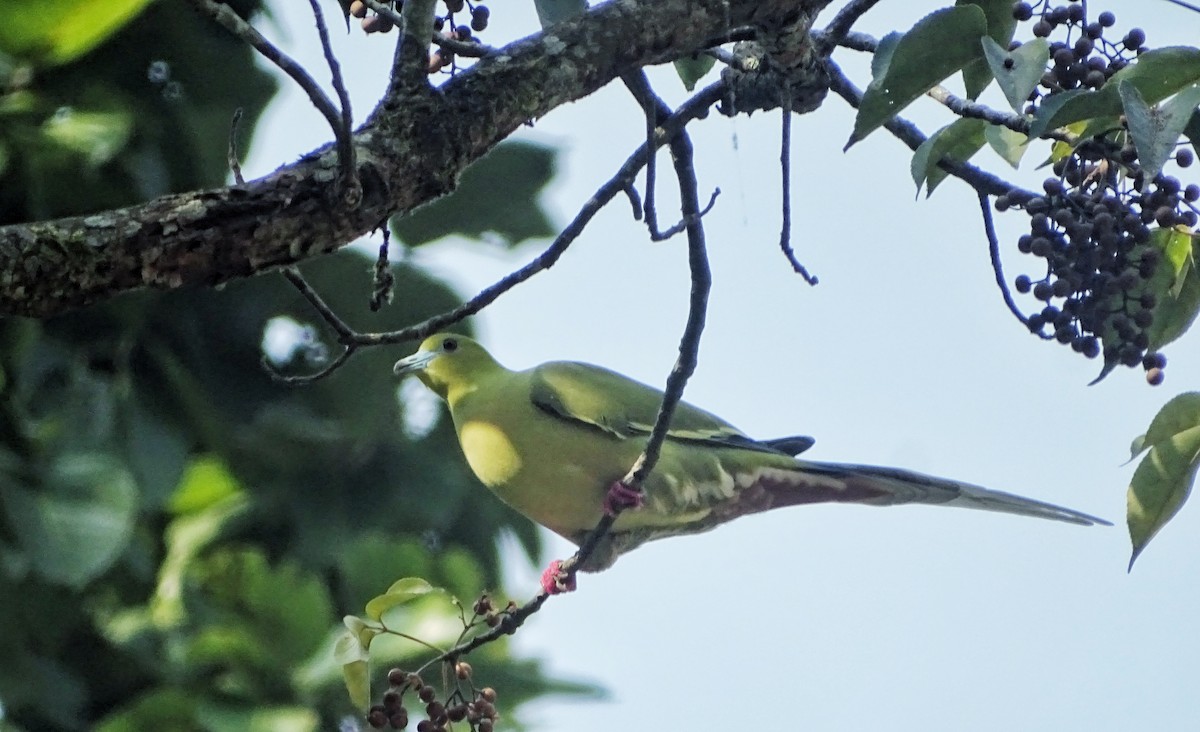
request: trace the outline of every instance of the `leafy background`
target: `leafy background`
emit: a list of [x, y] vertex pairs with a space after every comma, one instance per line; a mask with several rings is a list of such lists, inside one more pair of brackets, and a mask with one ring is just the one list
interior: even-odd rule
[[[0, 729], [203, 730], [329, 729], [353, 713], [330, 647], [341, 620], [401, 576], [422, 576], [467, 600], [500, 584], [497, 538], [511, 534], [530, 558], [540, 549], [534, 528], [477, 486], [462, 463], [448, 422], [409, 430], [389, 365], [396, 355], [378, 350], [360, 356], [336, 378], [303, 389], [281, 386], [263, 368], [264, 336], [277, 329], [277, 367], [310, 370], [328, 353], [307, 306], [282, 278], [267, 275], [211, 291], [141, 292], [44, 322], [8, 318], [0, 323], [0, 595]], [[102, 210], [170, 192], [223, 184], [227, 178], [226, 149], [233, 110], [245, 110], [240, 133], [245, 148], [277, 84], [248, 48], [177, 0], [112, 3], [57, 0], [34, 15], [14, 2], [0, 10], [0, 224]], [[550, 221], [533, 196], [553, 173], [554, 153], [541, 145], [504, 145], [463, 183], [473, 207], [443, 200], [399, 229], [415, 245], [457, 228], [480, 236], [485, 228], [512, 242], [550, 233]], [[367, 319], [371, 261], [355, 250], [305, 264], [304, 273], [337, 310], [364, 329], [399, 328], [459, 303], [448, 285], [409, 265], [395, 264], [397, 303]], [[549, 679], [536, 661], [514, 657], [502, 643], [473, 660], [479, 677], [500, 689], [507, 711], [536, 694], [595, 690]], [[494, 175], [528, 192], [517, 207], [495, 199]], [[420, 648], [392, 644], [377, 664], [421, 661]], [[458, 617], [444, 602], [419, 609], [428, 621]], [[231, 3], [242, 15], [260, 12], [258, 1]], [[502, 210], [505, 225], [488, 224]]]

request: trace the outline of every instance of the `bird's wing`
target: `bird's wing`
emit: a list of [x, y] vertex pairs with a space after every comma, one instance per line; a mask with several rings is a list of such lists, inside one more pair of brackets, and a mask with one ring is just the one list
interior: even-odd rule
[[[530, 399], [537, 408], [557, 418], [584, 424], [619, 438], [645, 437], [650, 434], [663, 395], [659, 390], [602, 367], [576, 362], [550, 362], [534, 368], [531, 380]], [[672, 440], [716, 447], [733, 447], [783, 455], [799, 446], [796, 441], [804, 438], [787, 438], [769, 443], [755, 441], [719, 417], [681, 401], [675, 410], [668, 436]]]

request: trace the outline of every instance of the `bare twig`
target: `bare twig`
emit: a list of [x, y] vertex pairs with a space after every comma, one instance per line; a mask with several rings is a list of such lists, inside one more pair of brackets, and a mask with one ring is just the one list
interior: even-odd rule
[[[332, 101], [301, 65], [269, 41], [238, 15], [227, 5], [210, 0], [189, 0], [197, 9], [224, 27], [230, 32], [250, 45], [295, 81], [305, 92], [313, 104], [326, 119], [336, 138], [349, 137], [342, 134], [343, 127], [341, 114]], [[352, 162], [341, 157], [344, 151], [339, 144], [339, 162], [343, 170], [353, 168]]]
[[[622, 79], [643, 110], [646, 122], [646, 145], [651, 148], [656, 145], [655, 138], [659, 133], [659, 121], [670, 118], [672, 111], [661, 98], [654, 92], [644, 71], [640, 70], [622, 75]], [[678, 222], [665, 230], [659, 230], [655, 201], [656, 179], [656, 158], [652, 153], [646, 160], [646, 189], [645, 202], [642, 209], [651, 240], [657, 243], [666, 240], [685, 230], [691, 223], [690, 214], [683, 214]], [[720, 192], [717, 188], [711, 195], [708, 204], [693, 215], [702, 217], [712, 209]]]
[[393, 7], [378, 0], [363, 0], [366, 6], [378, 15], [384, 17], [389, 21], [398, 29], [402, 30], [404, 26], [404, 21], [402, 15], [396, 11]]
[[[1010, 183], [969, 163], [942, 158], [938, 164], [942, 169], [969, 184], [978, 192], [993, 195], [999, 195], [1015, 190], [1022, 191], [1033, 197], [1034, 193], [1017, 188]], [[857, 108], [861, 102], [862, 93], [832, 60], [826, 59], [826, 66], [830, 81], [830, 89], [839, 95], [853, 107]], [[927, 138], [914, 124], [897, 115], [884, 123], [884, 127], [911, 149], [915, 151]]]
[[443, 49], [451, 52], [458, 56], [468, 58], [482, 58], [497, 52], [496, 48], [477, 41], [464, 41], [439, 33], [435, 33], [432, 39], [433, 43]]
[[[660, 118], [669, 117], [670, 111], [664, 101], [654, 93], [647, 76], [642, 69], [621, 75], [622, 80], [642, 109], [645, 123], [646, 146], [654, 150], [658, 149], [654, 141]], [[645, 194], [642, 209], [642, 216], [650, 232], [652, 241], [659, 241], [656, 205], [657, 156], [652, 152], [648, 157], [646, 163], [646, 173]]]
[[234, 112], [231, 120], [228, 149], [227, 152], [227, 163], [233, 175], [236, 184], [241, 185], [245, 182], [240, 166], [237, 144], [237, 135], [238, 129], [243, 113], [243, 109], [239, 106]]
[[318, 0], [309, 0], [313, 13], [322, 49], [331, 73], [331, 82], [338, 96], [340, 107], [340, 123], [334, 130], [336, 146], [343, 185], [343, 195], [348, 206], [357, 206], [362, 196], [361, 186], [358, 180], [353, 137], [353, 118], [350, 99], [344, 81], [339, 64], [331, 46], [328, 30]]
[[820, 52], [824, 55], [828, 54], [834, 46], [839, 45], [858, 19], [880, 1], [878, 0], [852, 0], [839, 11], [825, 28], [823, 34], [818, 40]]
[[1191, 10], [1195, 12], [1200, 12], [1200, 6], [1181, 0], [1165, 0], [1170, 3], [1186, 9]]
[[[691, 290], [688, 316], [679, 347], [679, 356], [667, 380], [663, 398], [651, 434], [643, 451], [621, 482], [629, 488], [640, 490], [657, 462], [675, 410], [682, 398], [683, 391], [698, 362], [699, 343], [705, 324], [711, 277], [699, 204], [691, 139], [684, 130], [671, 139], [670, 146], [681, 198], [681, 217], [690, 222], [687, 226]], [[570, 584], [578, 570], [585, 564], [611, 529], [620, 513], [607, 511], [581, 544], [578, 550], [561, 568]]]
[[704, 54], [710, 56], [720, 63], [730, 66], [744, 72], [752, 70], [747, 65], [743, 59], [736, 56], [731, 52], [722, 48], [712, 48], [704, 51]]
[[698, 362], [699, 342], [705, 325], [711, 281], [702, 217], [698, 196], [698, 185], [694, 168], [694, 151], [690, 138], [685, 131], [681, 131], [671, 139], [670, 145], [681, 198], [681, 217], [687, 221], [688, 256], [691, 285], [688, 316], [679, 347], [679, 356], [666, 384], [663, 401], [644, 452], [627, 474], [623, 482], [634, 487], [640, 487], [656, 463], [676, 407], [682, 398], [683, 391]]
[[[997, 285], [1001, 291], [1004, 302], [1010, 311], [1024, 324], [1028, 327], [1029, 322], [1027, 318], [1018, 307], [1008, 287], [1003, 271], [998, 239], [994, 225], [994, 220], [988, 195], [981, 192], [978, 195], [986, 235], [989, 243], [989, 256]], [[1036, 333], [1046, 340], [1054, 338], [1039, 331]]]
[[782, 201], [781, 210], [781, 228], [779, 244], [781, 250], [794, 271], [798, 274], [810, 285], [818, 284], [818, 278], [812, 275], [798, 259], [791, 243], [791, 167], [790, 162], [792, 107], [790, 94], [785, 94], [782, 110], [781, 149], [780, 153]]
[[329, 307], [296, 267], [292, 266], [283, 268], [279, 271], [300, 293], [313, 307], [320, 314], [322, 318], [339, 336], [338, 341], [346, 345], [351, 345], [356, 332], [347, 324]]
[[[305, 282], [305, 288], [291, 280], [338, 334], [338, 343], [356, 348], [398, 344], [422, 339], [479, 312], [510, 289], [552, 266], [583, 231], [594, 216], [618, 194], [629, 190], [652, 150], [644, 143], [625, 162], [613, 177], [602, 185], [546, 250], [532, 261], [482, 291], [469, 301], [453, 309], [401, 330], [377, 333], [360, 333], [353, 330], [331, 312]], [[660, 145], [683, 129], [687, 124], [707, 113], [708, 108], [720, 100], [724, 92], [724, 84], [717, 82], [694, 95], [660, 125], [664, 133], [656, 137], [652, 145]], [[287, 377], [288, 384], [302, 384], [330, 375], [329, 368], [316, 374]], [[688, 218], [688, 225], [696, 224]]]
[[[1029, 118], [1014, 113], [1001, 111], [957, 96], [941, 85], [936, 85], [925, 94], [947, 107], [950, 111], [961, 117], [981, 119], [993, 125], [1002, 126], [1028, 136], [1030, 128]], [[1047, 130], [1041, 138], [1058, 140], [1073, 145], [1078, 142], [1077, 136], [1057, 130]]]
[[[688, 317], [680, 343], [678, 358], [667, 380], [663, 398], [653, 428], [643, 451], [621, 482], [638, 491], [657, 462], [675, 410], [682, 398], [683, 391], [698, 362], [699, 343], [704, 327], [711, 281], [693, 159], [693, 147], [682, 124], [674, 128], [669, 138], [674, 166], [680, 189], [682, 218], [690, 222], [687, 227], [691, 288]], [[505, 616], [497, 626], [456, 646], [430, 662], [453, 661], [488, 643], [513, 632], [542, 607], [550, 595], [544, 591]], [[562, 571], [571, 577], [584, 565], [610, 530], [619, 513], [606, 512], [570, 559], [562, 564]], [[649, 141], [634, 157], [641, 153], [651, 154]], [[718, 94], [709, 105], [720, 98]], [[679, 118], [679, 111], [671, 119]]]
[[[925, 94], [932, 99], [944, 105], [952, 112], [961, 117], [975, 118], [1028, 135], [1030, 128], [1030, 121], [1024, 116], [1000, 110], [959, 97], [940, 85], [935, 85]], [[878, 40], [866, 33], [849, 33], [838, 40], [836, 44], [856, 50], [873, 53], [878, 49]], [[1051, 130], [1043, 134], [1043, 138], [1059, 140], [1072, 144], [1077, 142], [1076, 137], [1058, 130]], [[814, 36], [820, 43], [828, 43], [832, 35], [826, 32], [814, 32]]]

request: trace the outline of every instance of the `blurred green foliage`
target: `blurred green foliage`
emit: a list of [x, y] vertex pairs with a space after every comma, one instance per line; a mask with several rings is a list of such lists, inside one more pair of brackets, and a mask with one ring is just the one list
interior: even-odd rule
[[[389, 368], [397, 353], [376, 349], [361, 353], [331, 378], [303, 388], [282, 386], [263, 368], [265, 328], [271, 323], [315, 336], [277, 354], [279, 369], [312, 370], [335, 345], [323, 344], [310, 307], [282, 278], [268, 274], [213, 290], [137, 293], [46, 321], [10, 319], [0, 322], [0, 730], [326, 730], [353, 714], [332, 649], [343, 615], [356, 613], [400, 576], [420, 576], [467, 600], [499, 584], [498, 535], [512, 532], [531, 557], [540, 548], [535, 528], [477, 486], [464, 465], [447, 419], [416, 437], [401, 428], [406, 414]], [[178, 0], [158, 0], [129, 21], [138, 3], [112, 3], [110, 18], [95, 19], [112, 37], [86, 54], [91, 40], [35, 37], [54, 24], [28, 24], [0, 35], [0, 225], [92, 211], [224, 182], [229, 121], [235, 108], [242, 107], [245, 140], [276, 86], [247, 49]], [[370, 331], [402, 327], [460, 302], [446, 285], [409, 266], [395, 265], [397, 302], [376, 315], [367, 312], [372, 262], [351, 250], [304, 265], [305, 276], [350, 323]], [[587, 691], [547, 679], [535, 661], [514, 659], [502, 642], [472, 656], [478, 678], [501, 691], [506, 708], [548, 691]], [[473, 223], [478, 233], [496, 228], [515, 239], [547, 233], [548, 221], [532, 196], [552, 174], [549, 152], [525, 145], [500, 168], [494, 190], [526, 190], [518, 220], [535, 223], [519, 231]], [[417, 664], [422, 650], [397, 646], [381, 656]], [[258, 0], [229, 3], [245, 16], [258, 10]], [[456, 621], [451, 607], [428, 611]]]

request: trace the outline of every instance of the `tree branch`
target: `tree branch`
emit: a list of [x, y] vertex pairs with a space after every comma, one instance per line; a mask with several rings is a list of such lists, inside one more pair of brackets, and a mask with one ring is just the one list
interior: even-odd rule
[[[814, 13], [826, 3], [820, 0], [659, 0], [649, 3], [605, 3], [582, 17], [505, 46], [434, 90], [428, 83], [393, 85], [353, 138], [363, 195], [357, 208], [344, 206], [339, 195], [339, 167], [334, 149], [329, 144], [261, 179], [225, 188], [169, 195], [139, 205], [82, 216], [0, 228], [0, 315], [49, 316], [141, 287], [210, 286], [333, 251], [373, 229], [390, 215], [405, 212], [451, 191], [463, 170], [528, 121], [564, 104], [587, 96], [628, 70], [689, 55], [733, 27], [792, 23], [797, 13]], [[427, 53], [427, 36], [421, 36], [421, 54]]]

